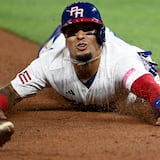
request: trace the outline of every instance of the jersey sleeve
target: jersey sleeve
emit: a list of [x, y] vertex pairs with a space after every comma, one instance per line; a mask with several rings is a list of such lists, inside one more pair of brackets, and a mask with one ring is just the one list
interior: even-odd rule
[[44, 68], [41, 60], [39, 58], [35, 60], [31, 63], [31, 64], [19, 73], [17, 75], [11, 82], [11, 84], [16, 91], [22, 98], [32, 95], [36, 94], [38, 91], [42, 89], [48, 85], [46, 79], [45, 73], [44, 72]]
[[125, 57], [121, 60], [121, 65], [117, 66], [121, 69], [120, 70], [121, 73], [120, 73], [122, 77], [121, 76], [123, 86], [129, 90], [130, 91], [131, 91], [131, 87], [134, 81], [140, 77], [146, 74], [150, 74], [146, 69], [142, 61], [139, 56], [136, 52], [131, 53], [127, 53], [130, 55]]

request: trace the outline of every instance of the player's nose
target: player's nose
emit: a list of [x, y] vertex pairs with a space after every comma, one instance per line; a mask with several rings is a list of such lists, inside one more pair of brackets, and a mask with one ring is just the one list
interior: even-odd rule
[[77, 38], [80, 39], [84, 38], [86, 34], [87, 33], [82, 30], [79, 30], [76, 34]]

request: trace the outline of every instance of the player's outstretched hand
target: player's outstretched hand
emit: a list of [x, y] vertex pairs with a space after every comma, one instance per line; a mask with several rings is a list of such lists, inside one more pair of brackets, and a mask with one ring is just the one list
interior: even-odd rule
[[160, 126], [160, 117], [158, 117], [156, 123], [157, 126]]
[[14, 131], [14, 126], [12, 122], [8, 121], [0, 121], [0, 147], [1, 147], [7, 142], [10, 140], [11, 140], [11, 136], [13, 135]]
[[6, 120], [7, 118], [3, 111], [0, 109], [0, 120]]

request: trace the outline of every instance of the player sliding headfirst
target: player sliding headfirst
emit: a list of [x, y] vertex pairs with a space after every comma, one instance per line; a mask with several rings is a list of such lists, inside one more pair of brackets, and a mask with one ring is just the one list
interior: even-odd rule
[[60, 27], [56, 31], [46, 45], [46, 49], [44, 46], [40, 51], [40, 56], [22, 71], [7, 85], [0, 89], [0, 98], [1, 118], [5, 117], [4, 112], [11, 107], [24, 98], [34, 95], [40, 90], [46, 87], [51, 87], [55, 89], [63, 96], [67, 99], [77, 104], [78, 108], [80, 103], [84, 108], [97, 106], [102, 108], [104, 110], [112, 110], [113, 106], [125, 99], [126, 104], [125, 107], [128, 107], [132, 103], [136, 103], [136, 98], [142, 99], [141, 104], [142, 106], [144, 102], [147, 102], [147, 106], [153, 109], [155, 113], [155, 124], [159, 125], [160, 121], [156, 116], [160, 111], [160, 92], [159, 77], [154, 67], [157, 63], [152, 62], [150, 58], [151, 52], [146, 52], [136, 47], [126, 43], [117, 37], [106, 27], [105, 27], [98, 10], [93, 4], [86, 2], [76, 2], [65, 8], [62, 15], [62, 19]]

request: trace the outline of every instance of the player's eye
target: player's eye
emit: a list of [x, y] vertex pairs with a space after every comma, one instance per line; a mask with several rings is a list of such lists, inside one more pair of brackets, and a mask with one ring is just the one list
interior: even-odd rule
[[67, 31], [69, 32], [65, 32], [65, 37], [69, 38], [70, 37], [75, 36], [77, 34], [73, 31]]
[[86, 35], [97, 35], [97, 31], [95, 30], [90, 31], [86, 32]]
[[78, 32], [77, 31], [74, 27], [75, 26], [71, 26], [67, 28], [66, 27], [65, 33], [65, 37], [70, 38], [68, 37], [76, 36], [74, 35]]

